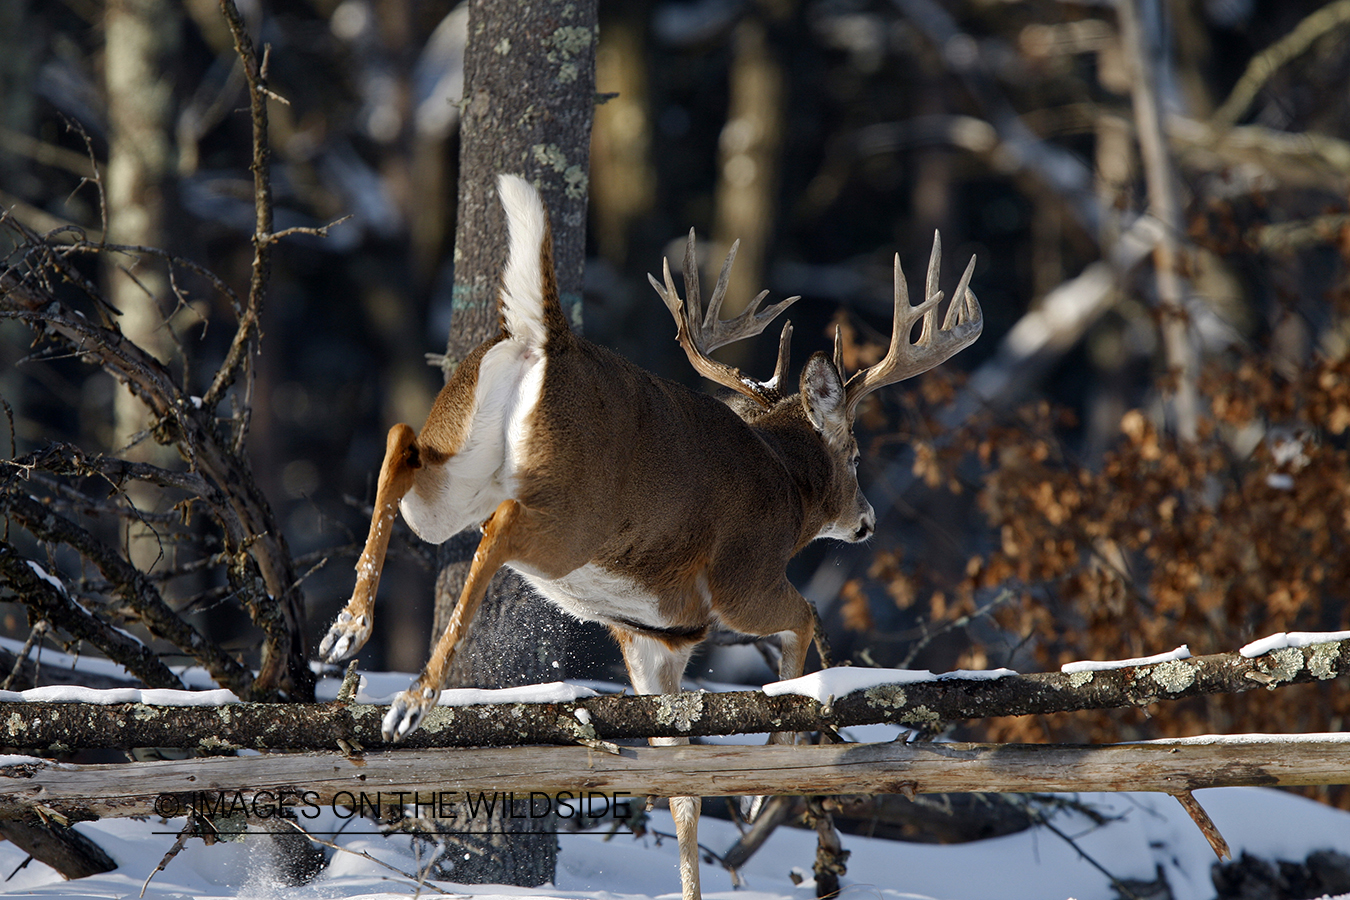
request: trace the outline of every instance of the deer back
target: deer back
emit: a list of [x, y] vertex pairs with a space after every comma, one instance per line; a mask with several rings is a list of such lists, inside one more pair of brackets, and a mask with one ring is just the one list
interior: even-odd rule
[[534, 578], [539, 589], [566, 607], [599, 602], [578, 584], [561, 596], [542, 581], [558, 581], [579, 568], [590, 567], [587, 577], [613, 579], [603, 587], [610, 593], [644, 594], [656, 601], [658, 617], [644, 617], [642, 623], [672, 629], [709, 624], [714, 605], [761, 590], [765, 582], [781, 579], [787, 560], [819, 531], [823, 519], [857, 494], [854, 481], [844, 502], [832, 502], [845, 476], [794, 400], [750, 425], [719, 400], [650, 374], [602, 347], [578, 337], [549, 347], [540, 399], [533, 412], [516, 477], [518, 502], [557, 521], [546, 546], [538, 546], [515, 566]]

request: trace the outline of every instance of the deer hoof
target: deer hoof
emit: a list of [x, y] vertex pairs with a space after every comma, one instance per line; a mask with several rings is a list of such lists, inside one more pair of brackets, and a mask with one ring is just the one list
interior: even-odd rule
[[436, 703], [440, 692], [429, 689], [419, 690], [414, 687], [398, 695], [394, 700], [390, 709], [382, 721], [382, 734], [385, 741], [392, 743], [398, 742], [417, 729], [425, 715]]
[[322, 660], [331, 664], [337, 664], [358, 652], [369, 639], [372, 629], [372, 624], [369, 616], [363, 615], [353, 617], [348, 611], [342, 611], [320, 643], [319, 654]]

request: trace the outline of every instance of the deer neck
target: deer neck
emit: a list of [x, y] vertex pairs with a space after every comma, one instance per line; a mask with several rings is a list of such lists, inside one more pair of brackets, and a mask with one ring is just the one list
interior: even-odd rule
[[781, 465], [790, 485], [797, 507], [797, 534], [793, 549], [794, 555], [818, 536], [825, 524], [837, 515], [839, 486], [836, 465], [824, 443], [802, 411], [794, 395], [784, 400], [749, 424], [769, 448]]

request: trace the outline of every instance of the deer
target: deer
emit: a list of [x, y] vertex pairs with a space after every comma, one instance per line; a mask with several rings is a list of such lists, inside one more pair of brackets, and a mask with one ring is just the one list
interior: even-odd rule
[[[872, 392], [938, 366], [980, 336], [983, 314], [969, 285], [975, 262], [970, 260], [941, 326], [937, 323], [940, 239], [935, 237], [923, 301], [912, 306], [896, 254], [892, 335], [884, 358], [845, 380], [838, 330], [832, 357], [819, 350], [805, 363], [796, 394], [784, 395], [792, 324], [784, 325], [773, 377], [761, 383], [708, 355], [718, 347], [759, 334], [796, 296], [759, 310], [765, 290], [735, 319], [719, 317], [736, 249], [733, 244], [705, 312], [700, 294], [693, 230], [686, 245], [682, 299], [665, 260], [663, 281], [648, 277], [676, 322], [676, 338], [697, 373], [731, 391], [727, 401], [658, 377], [571, 330], [559, 303], [548, 214], [534, 186], [518, 176], [502, 175], [497, 186], [507, 219], [508, 250], [499, 293], [499, 331], [464, 357], [438, 395], [420, 432], [400, 423], [390, 429], [376, 487], [374, 509], [352, 596], [321, 641], [319, 655], [334, 664], [355, 655], [371, 636], [375, 598], [390, 537], [398, 513], [419, 538], [436, 544], [475, 524], [483, 531], [457, 605], [420, 675], [392, 703], [381, 724], [385, 741], [396, 743], [415, 730], [440, 696], [445, 674], [496, 570], [512, 567], [541, 595], [577, 619], [605, 624], [617, 641], [634, 690], [639, 694], [677, 693], [690, 655], [713, 627], [780, 639], [780, 679], [800, 677], [816, 627], [813, 607], [786, 578], [787, 561], [816, 538], [864, 542], [876, 529], [876, 514], [858, 485], [859, 448], [852, 427], [860, 402]], [[700, 797], [672, 797], [683, 900], [700, 897], [697, 838]], [[687, 738], [652, 738], [652, 745], [687, 743]], [[770, 741], [791, 743], [793, 735], [773, 735]]]

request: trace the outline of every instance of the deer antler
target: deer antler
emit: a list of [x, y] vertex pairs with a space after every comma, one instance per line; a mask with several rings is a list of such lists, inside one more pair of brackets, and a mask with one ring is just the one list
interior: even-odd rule
[[721, 320], [720, 314], [739, 241], [733, 244], [725, 260], [706, 312], [702, 308], [696, 258], [694, 232], [691, 228], [687, 241], [684, 262], [684, 276], [688, 300], [681, 299], [674, 287], [668, 260], [663, 260], [664, 285], [649, 274], [649, 281], [666, 304], [677, 324], [677, 340], [684, 349], [694, 369], [707, 378], [751, 398], [765, 408], [771, 407], [778, 398], [787, 372], [791, 324], [786, 322], [780, 339], [775, 375], [767, 382], [758, 382], [743, 375], [737, 368], [712, 360], [707, 354], [718, 347], [760, 334], [770, 321], [800, 297], [794, 296], [779, 302], [760, 312], [758, 307], [769, 292], [765, 290], [752, 300], [742, 314], [731, 320]]
[[[981, 333], [983, 325], [982, 311], [972, 291], [968, 287], [975, 263], [973, 255], [959, 283], [940, 330], [935, 329], [937, 308], [945, 295], [937, 289], [941, 256], [941, 236], [936, 232], [925, 284], [925, 299], [916, 306], [910, 306], [907, 285], [896, 254], [894, 266], [894, 317], [889, 350], [880, 362], [853, 375], [846, 384], [846, 412], [851, 421], [859, 401], [878, 388], [916, 376], [940, 364], [975, 341]], [[922, 317], [920, 337], [911, 342], [912, 327]], [[835, 366], [841, 366], [839, 336], [836, 332]]]

